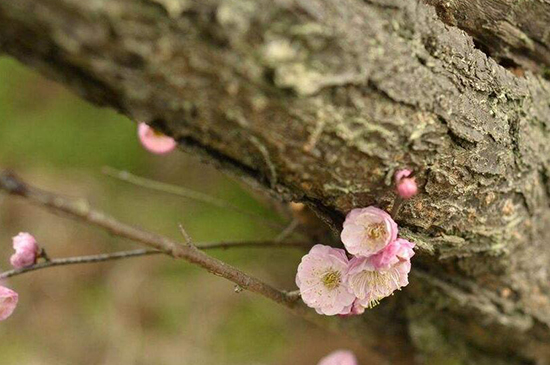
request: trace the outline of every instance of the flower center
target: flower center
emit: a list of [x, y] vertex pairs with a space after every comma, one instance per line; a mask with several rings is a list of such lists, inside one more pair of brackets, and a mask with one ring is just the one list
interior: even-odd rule
[[387, 232], [386, 225], [382, 222], [378, 223], [377, 223], [369, 225], [366, 230], [367, 231], [367, 235], [370, 239], [375, 240], [379, 240], [385, 236], [386, 236]]
[[339, 286], [341, 282], [341, 276], [340, 272], [336, 271], [331, 271], [329, 272], [328, 272], [323, 276], [322, 281], [325, 287], [332, 290]]
[[364, 284], [368, 287], [374, 289], [382, 289], [386, 288], [391, 287], [394, 282], [394, 277], [386, 272], [372, 271], [365, 271], [362, 276], [363, 276]]
[[360, 298], [369, 298], [369, 302], [365, 306], [369, 308], [376, 306], [381, 299], [392, 294], [394, 290], [399, 289], [399, 275], [396, 270], [392, 270], [384, 272], [366, 270], [353, 276], [350, 282], [351, 288], [356, 295]]

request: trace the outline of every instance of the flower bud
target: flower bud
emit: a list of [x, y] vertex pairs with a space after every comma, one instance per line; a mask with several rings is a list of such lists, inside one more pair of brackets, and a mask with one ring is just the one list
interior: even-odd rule
[[416, 195], [418, 191], [418, 187], [414, 177], [408, 177], [412, 174], [412, 170], [404, 169], [398, 171], [395, 176], [396, 185], [397, 187], [397, 191], [399, 196], [404, 199], [408, 199]]
[[22, 232], [13, 238], [13, 246], [15, 253], [11, 256], [10, 261], [12, 265], [16, 268], [20, 268], [30, 266], [35, 264], [39, 254], [40, 250], [37, 243], [35, 238], [28, 233]]

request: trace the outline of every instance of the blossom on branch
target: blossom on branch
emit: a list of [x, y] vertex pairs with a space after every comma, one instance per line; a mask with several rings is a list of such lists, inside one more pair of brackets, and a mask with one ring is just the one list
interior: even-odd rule
[[349, 261], [344, 250], [318, 244], [313, 247], [308, 254], [303, 257], [298, 269], [296, 277], [296, 283], [300, 290], [301, 297], [305, 304], [315, 309], [319, 314], [332, 315], [349, 313], [350, 308], [356, 297], [352, 294], [347, 286], [345, 276], [348, 270]]
[[379, 252], [392, 242], [397, 239], [398, 227], [396, 223], [388, 213], [380, 209], [373, 206], [365, 208], [353, 209], [346, 217], [341, 235], [341, 239], [349, 253], [357, 256], [368, 257], [373, 255]]
[[13, 267], [20, 268], [30, 266], [35, 264], [40, 252], [40, 250], [35, 238], [30, 234], [23, 231], [13, 238], [13, 246], [15, 253], [11, 256], [10, 261]]
[[302, 259], [296, 279], [304, 303], [317, 310], [319, 314], [349, 316], [362, 314], [366, 308], [371, 308], [378, 304], [381, 299], [391, 295], [396, 290], [408, 285], [408, 275], [411, 269], [411, 259], [414, 255], [414, 244], [403, 238], [398, 238], [398, 226], [388, 213], [374, 206], [354, 209], [348, 213], [344, 223], [341, 238], [344, 245], [353, 258], [349, 260], [346, 251], [318, 244]]

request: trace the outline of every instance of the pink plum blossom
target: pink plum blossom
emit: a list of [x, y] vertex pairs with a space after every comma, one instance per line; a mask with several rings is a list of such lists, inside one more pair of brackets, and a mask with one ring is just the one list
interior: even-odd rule
[[321, 359], [318, 365], [356, 365], [358, 364], [357, 360], [355, 356], [351, 351], [343, 350], [339, 350], [334, 352]]
[[20, 268], [30, 266], [35, 264], [40, 250], [35, 238], [30, 234], [23, 231], [13, 238], [13, 247], [15, 252], [10, 259], [10, 263], [16, 268]]
[[138, 129], [138, 133], [140, 140], [141, 144], [149, 151], [156, 154], [164, 154], [170, 152], [175, 149], [177, 144], [174, 139], [161, 133], [156, 131], [145, 123], [139, 123]]
[[6, 320], [7, 318], [11, 316], [15, 309], [17, 305], [18, 301], [18, 294], [12, 290], [2, 286], [0, 286], [0, 321]]
[[373, 255], [379, 252], [397, 238], [398, 226], [388, 213], [371, 205], [371, 207], [354, 209], [348, 213], [343, 226], [343, 230], [341, 234], [341, 239], [349, 253], [357, 256], [368, 257]]
[[373, 258], [356, 257], [351, 260], [347, 277], [347, 284], [354, 294], [359, 300], [359, 304], [367, 308], [371, 308], [378, 304], [380, 300], [390, 295], [396, 290], [408, 285], [408, 274], [411, 268], [411, 264], [409, 259], [400, 260], [395, 264], [384, 270], [377, 269], [373, 263]]
[[399, 238], [385, 247], [382, 251], [371, 257], [371, 261], [374, 267], [378, 270], [386, 270], [400, 262], [400, 261], [409, 260], [415, 255], [413, 249], [415, 244], [401, 238]]
[[398, 171], [395, 175], [395, 179], [397, 190], [399, 196], [404, 199], [408, 199], [416, 195], [418, 191], [418, 187], [414, 177], [410, 177], [412, 171], [408, 169], [403, 169]]
[[296, 283], [299, 288], [302, 299], [306, 305], [315, 309], [319, 314], [332, 315], [349, 312], [349, 306], [354, 302], [355, 297], [348, 289], [345, 276], [348, 270], [349, 261], [344, 250], [318, 244], [313, 247], [308, 254], [303, 257], [298, 269], [296, 277]]

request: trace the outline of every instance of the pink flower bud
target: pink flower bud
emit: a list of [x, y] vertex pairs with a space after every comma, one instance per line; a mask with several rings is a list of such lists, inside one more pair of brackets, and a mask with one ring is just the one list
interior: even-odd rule
[[318, 365], [358, 365], [357, 360], [355, 356], [351, 351], [343, 350], [339, 350], [334, 352], [321, 359]]
[[140, 140], [141, 144], [149, 151], [156, 154], [164, 154], [170, 152], [175, 149], [177, 144], [174, 139], [161, 133], [156, 131], [144, 123], [140, 123], [138, 127], [138, 133]]
[[12, 290], [2, 286], [0, 286], [0, 321], [4, 320], [11, 316], [15, 309], [17, 305], [18, 301], [18, 294]]
[[36, 263], [37, 258], [40, 250], [35, 238], [28, 233], [22, 232], [13, 238], [13, 248], [15, 249], [15, 253], [11, 257], [10, 261], [12, 265], [16, 268], [20, 268], [30, 266]]
[[418, 191], [418, 187], [414, 177], [409, 177], [412, 173], [412, 171], [408, 169], [403, 169], [398, 171], [395, 175], [395, 179], [398, 193], [400, 197], [404, 199], [408, 199], [416, 195]]

